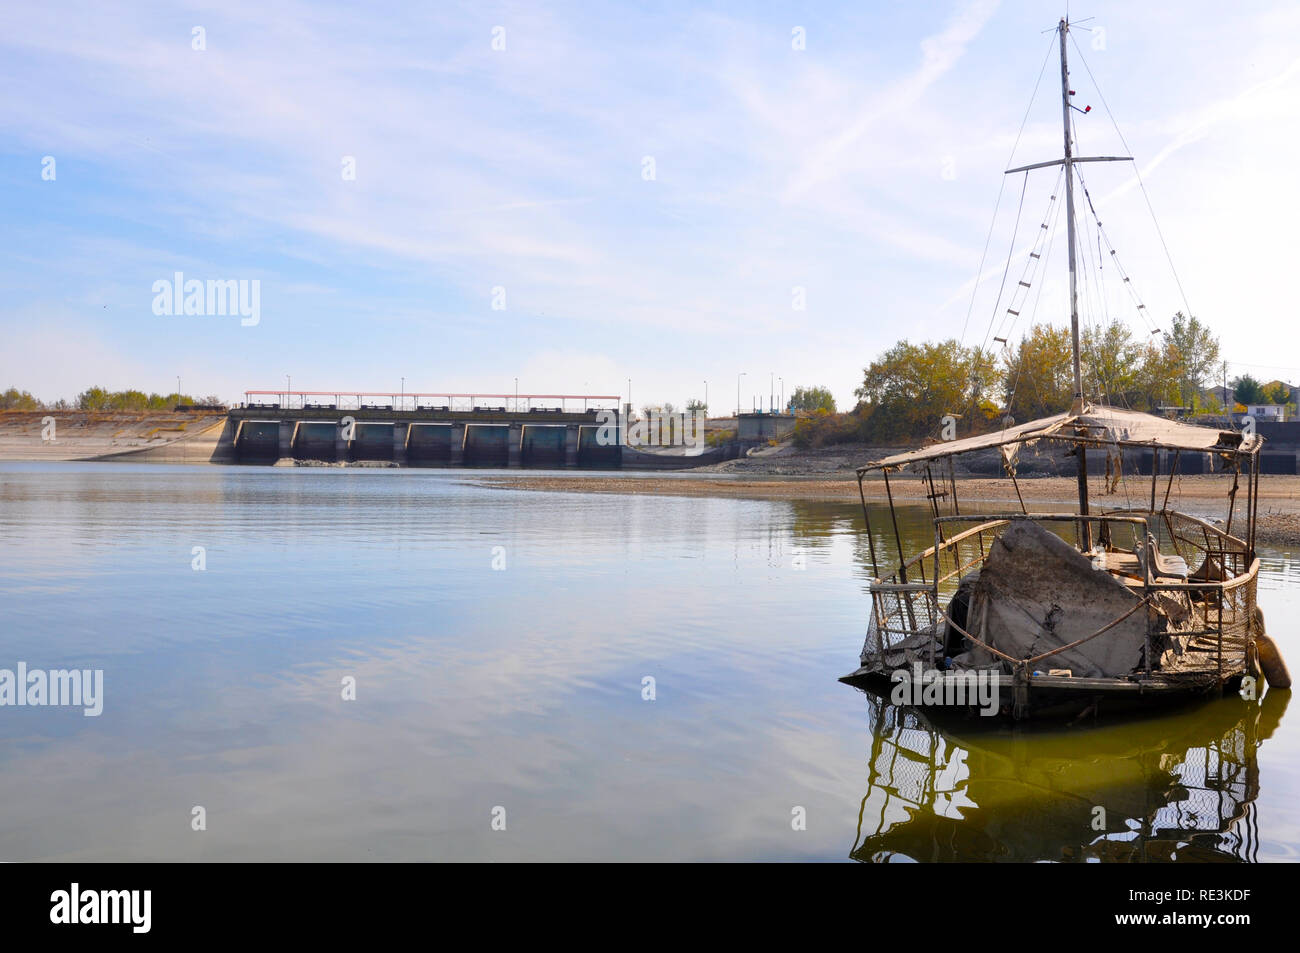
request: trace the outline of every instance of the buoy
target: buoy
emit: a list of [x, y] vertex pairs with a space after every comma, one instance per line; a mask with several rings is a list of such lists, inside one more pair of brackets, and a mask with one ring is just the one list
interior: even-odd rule
[[1289, 690], [1291, 686], [1291, 678], [1276, 642], [1264, 632], [1264, 620], [1262, 611], [1256, 606], [1253, 615], [1255, 632], [1254, 636], [1258, 665], [1265, 677], [1270, 688], [1282, 690]]
[[1275, 689], [1286, 690], [1291, 688], [1291, 679], [1285, 663], [1275, 642], [1267, 634], [1259, 633], [1255, 637], [1260, 667], [1270, 687]]

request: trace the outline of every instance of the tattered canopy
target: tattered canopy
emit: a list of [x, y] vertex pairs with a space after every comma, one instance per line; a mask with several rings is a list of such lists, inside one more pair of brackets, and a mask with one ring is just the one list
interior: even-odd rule
[[938, 443], [916, 450], [892, 455], [858, 468], [859, 474], [876, 469], [901, 469], [913, 464], [997, 447], [1008, 462], [1013, 459], [1019, 447], [1044, 439], [1132, 448], [1183, 450], [1193, 452], [1248, 454], [1256, 452], [1264, 440], [1259, 435], [1188, 424], [1145, 413], [1103, 405], [1085, 404], [1079, 412], [1065, 413], [1013, 426], [987, 434]]

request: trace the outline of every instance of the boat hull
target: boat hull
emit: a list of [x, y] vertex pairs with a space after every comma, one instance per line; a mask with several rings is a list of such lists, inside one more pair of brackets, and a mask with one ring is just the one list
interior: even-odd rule
[[[1079, 678], [1047, 675], [1030, 676], [1028, 686], [1019, 686], [1011, 675], [997, 675], [996, 711], [991, 712], [977, 704], [928, 703], [918, 697], [904, 703], [924, 711], [928, 716], [949, 717], [961, 720], [986, 717], [1014, 721], [1028, 720], [1071, 720], [1083, 715], [1100, 716], [1171, 708], [1217, 697], [1240, 688], [1242, 674], [1236, 674], [1225, 679], [1173, 680], [1156, 677], [1148, 679]], [[888, 673], [866, 666], [840, 678], [841, 682], [871, 693], [891, 702], [898, 700], [898, 683]]]

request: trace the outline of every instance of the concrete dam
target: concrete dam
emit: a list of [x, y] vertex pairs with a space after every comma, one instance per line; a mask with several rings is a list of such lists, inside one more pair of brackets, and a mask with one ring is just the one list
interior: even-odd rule
[[267, 465], [286, 460], [337, 463], [381, 462], [414, 467], [669, 469], [694, 467], [735, 456], [735, 448], [721, 448], [696, 454], [650, 452], [625, 445], [624, 418], [616, 403], [619, 398], [582, 395], [386, 395], [382, 401], [369, 403], [366, 395], [350, 396], [312, 392], [277, 393], [249, 391], [245, 405], [230, 409], [212, 461]]
[[602, 445], [597, 439], [596, 411], [580, 415], [554, 415], [544, 423], [514, 419], [509, 413], [467, 412], [462, 419], [439, 419], [433, 411], [422, 417], [410, 412], [357, 411], [328, 419], [297, 411], [283, 411], [273, 416], [264, 409], [232, 409], [228, 423], [231, 463], [273, 463], [282, 459], [340, 462], [380, 461], [417, 466], [517, 467], [521, 466], [618, 468], [623, 464], [620, 444]]

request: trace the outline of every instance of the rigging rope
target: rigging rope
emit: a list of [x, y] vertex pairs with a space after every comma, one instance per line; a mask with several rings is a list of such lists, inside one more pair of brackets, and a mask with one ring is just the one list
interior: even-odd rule
[[[1007, 179], [1004, 174], [999, 190], [994, 213], [981, 257], [980, 263], [972, 289], [972, 293], [960, 340], [964, 344], [969, 323], [973, 310], [988, 250], [997, 219], [997, 214]], [[1031, 97], [1006, 164], [1009, 168], [1013, 160], [1035, 100], [1053, 48], [1057, 42], [1053, 39], [1048, 45]]]
[[[1136, 179], [1147, 206], [1172, 274], [1184, 304], [1185, 313], [1190, 317], [1193, 313], [1158, 221], [1135, 160], [1133, 164]], [[1070, 38], [1108, 116], [1115, 131], [1126, 151], [1131, 155], [1132, 151], [1128, 144], [1095, 79], [1078, 43], [1071, 34]]]

